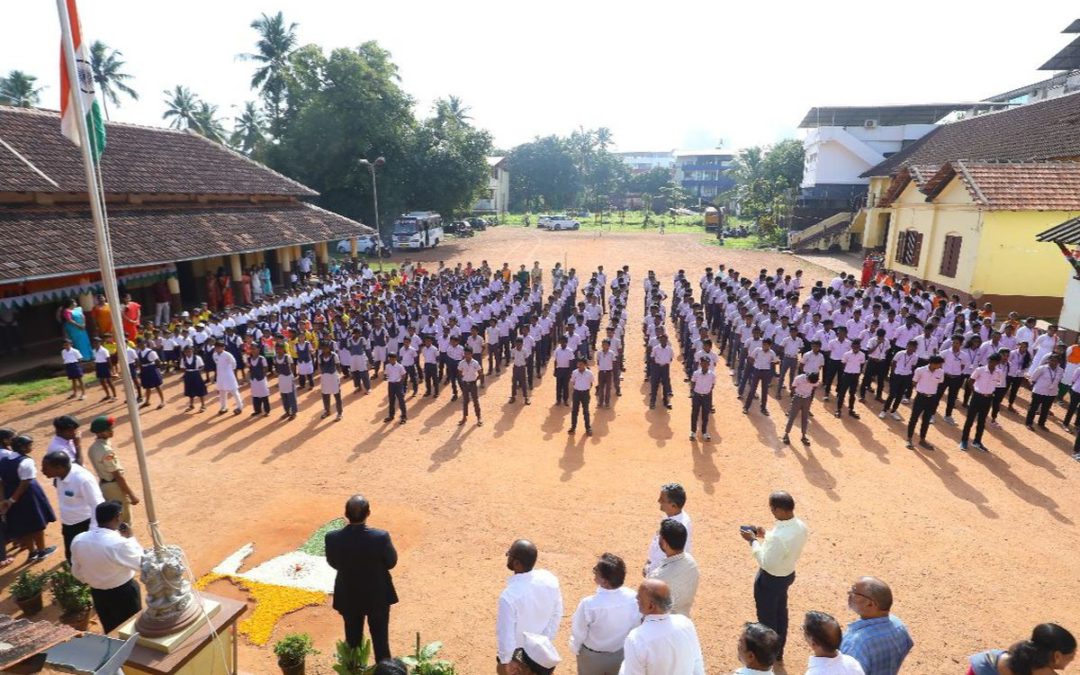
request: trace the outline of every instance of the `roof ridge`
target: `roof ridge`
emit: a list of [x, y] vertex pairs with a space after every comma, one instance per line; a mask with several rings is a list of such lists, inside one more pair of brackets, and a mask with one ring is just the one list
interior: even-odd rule
[[305, 191], [302, 196], [306, 196], [311, 197], [320, 196], [319, 192], [279, 172], [264, 164], [258, 162], [246, 155], [230, 147], [225, 143], [212, 140], [203, 135], [188, 129], [193, 135], [205, 141], [221, 148], [250, 164], [262, 170], [273, 174]]
[[990, 207], [990, 202], [980, 188], [974, 179], [968, 171], [963, 160], [957, 160], [951, 163], [960, 170], [959, 173], [965, 182], [973, 192], [973, 196], [979, 201]]
[[[159, 126], [114, 120], [102, 120], [107, 128], [113, 126], [182, 134], [186, 133], [189, 129], [177, 129], [165, 126]], [[0, 104], [0, 112], [10, 112], [26, 114], [32, 114], [44, 117], [53, 117], [60, 118], [60, 111], [49, 108], [12, 106], [8, 105]]]

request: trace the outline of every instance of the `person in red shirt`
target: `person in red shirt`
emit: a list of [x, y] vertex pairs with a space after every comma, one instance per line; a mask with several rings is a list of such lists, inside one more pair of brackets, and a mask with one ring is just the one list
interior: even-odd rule
[[123, 296], [123, 305], [122, 309], [123, 319], [123, 332], [127, 339], [131, 341], [136, 341], [141, 323], [141, 305], [131, 299], [130, 293]]

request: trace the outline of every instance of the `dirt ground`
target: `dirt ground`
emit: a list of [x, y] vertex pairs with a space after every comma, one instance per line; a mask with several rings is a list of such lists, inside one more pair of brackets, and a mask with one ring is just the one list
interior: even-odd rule
[[[542, 265], [548, 271], [557, 260], [586, 273], [602, 263], [609, 272], [627, 263], [633, 273], [625, 387], [612, 409], [594, 413], [595, 436], [567, 436], [569, 408], [553, 407], [554, 379], [545, 375], [529, 407], [507, 405], [509, 376], [492, 377], [481, 396], [486, 425], [457, 427], [458, 403], [412, 399], [408, 425], [385, 425], [385, 383], [368, 396], [347, 395], [344, 421], [320, 420], [319, 394], [304, 392], [298, 420], [279, 426], [277, 394], [269, 420], [185, 414], [178, 378], [169, 377], [166, 410], [146, 412], [144, 422], [162, 529], [169, 541], [182, 545], [199, 576], [248, 541], [256, 543], [255, 563], [298, 547], [313, 530], [340, 514], [347, 495], [362, 491], [374, 504], [370, 524], [390, 530], [401, 557], [393, 576], [402, 601], [392, 610], [391, 641], [395, 653], [410, 652], [418, 630], [424, 641], [441, 640], [463, 674], [492, 672], [496, 602], [507, 575], [504, 553], [513, 538], [528, 537], [540, 547], [540, 566], [552, 570], [561, 581], [566, 613], [556, 643], [566, 660], [559, 673], [576, 672], [567, 645], [571, 615], [579, 600], [593, 591], [591, 569], [596, 555], [611, 550], [639, 570], [661, 515], [655, 502], [660, 484], [678, 480], [687, 489], [702, 580], [693, 611], [709, 674], [736, 669], [736, 637], [743, 622], [755, 619], [751, 585], [756, 567], [737, 527], [745, 522], [770, 526], [766, 500], [771, 489], [789, 489], [812, 533], [791, 592], [792, 625], [809, 609], [828, 611], [847, 623], [846, 590], [859, 575], [876, 574], [893, 585], [896, 613], [909, 625], [916, 643], [904, 672], [934, 674], [965, 672], [967, 655], [984, 648], [1009, 645], [1043, 620], [1080, 628], [1080, 566], [1076, 561], [1080, 496], [1068, 486], [1080, 476], [1080, 466], [1069, 457], [1070, 440], [1055, 421], [1049, 434], [1026, 431], [1019, 416], [1005, 413], [1003, 428], [986, 433], [992, 454], [963, 454], [956, 449], [960, 429], [939, 423], [930, 430], [937, 452], [905, 450], [901, 423], [880, 420], [868, 409], [859, 420], [834, 418], [816, 403], [810, 449], [780, 445], [784, 416], [773, 402], [771, 418], [741, 415], [729, 378], [718, 380], [713, 442], [689, 442], [689, 389], [677, 377], [673, 411], [648, 410], [642, 375], [640, 279], [653, 268], [667, 286], [680, 266], [697, 278], [706, 265], [727, 264], [749, 274], [763, 267], [803, 267], [809, 280], [833, 276], [783, 254], [728, 250], [707, 244], [701, 235], [554, 233], [498, 227], [469, 240], [449, 243], [417, 259]], [[34, 405], [12, 404], [0, 407], [0, 423], [35, 433], [40, 453], [49, 439], [51, 417], [70, 412], [85, 421], [105, 411], [127, 419], [122, 404], [70, 403], [59, 397]], [[328, 673], [335, 640], [342, 636], [339, 618], [329, 607], [314, 607], [285, 617], [273, 638], [292, 630], [309, 630], [323, 653], [309, 672]], [[254, 673], [276, 672], [271, 649], [241, 645], [241, 670]], [[802, 673], [808, 652], [796, 627], [791, 636], [786, 672]], [[133, 475], [135, 466], [128, 425], [121, 424], [116, 442]], [[146, 543], [145, 513], [137, 507], [137, 533]], [[9, 585], [17, 570], [8, 567], [0, 584]], [[14, 611], [5, 592], [0, 611]], [[59, 526], [48, 531], [53, 544], [59, 541]]]

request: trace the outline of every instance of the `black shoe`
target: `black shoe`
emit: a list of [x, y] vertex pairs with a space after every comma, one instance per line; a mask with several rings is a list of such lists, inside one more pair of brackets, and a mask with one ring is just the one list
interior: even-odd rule
[[586, 428], [586, 435], [588, 436], [592, 436], [592, 432], [593, 433], [591, 428]]
[[769, 411], [765, 408], [761, 408], [760, 410], [761, 414], [767, 417], [771, 415], [770, 414]]
[[786, 445], [790, 444], [790, 440], [789, 436], [786, 434], [781, 438], [782, 442]]
[[860, 419], [860, 415], [855, 411], [852, 409], [850, 410], [849, 411], [849, 416], [855, 419]]
[[572, 427], [568, 430], [568, 434], [572, 434], [576, 433], [576, 427]]
[[[391, 417], [388, 417], [384, 418], [383, 423], [387, 423], [391, 422], [395, 418]], [[330, 414], [325, 412], [324, 417], [329, 415]]]

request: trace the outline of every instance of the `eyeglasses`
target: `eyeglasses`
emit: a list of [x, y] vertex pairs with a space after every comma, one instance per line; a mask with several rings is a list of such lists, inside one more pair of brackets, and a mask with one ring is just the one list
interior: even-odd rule
[[861, 597], [868, 600], [873, 601], [871, 597], [864, 594], [858, 592], [853, 588], [848, 590], [848, 595], [850, 596], [852, 595]]

